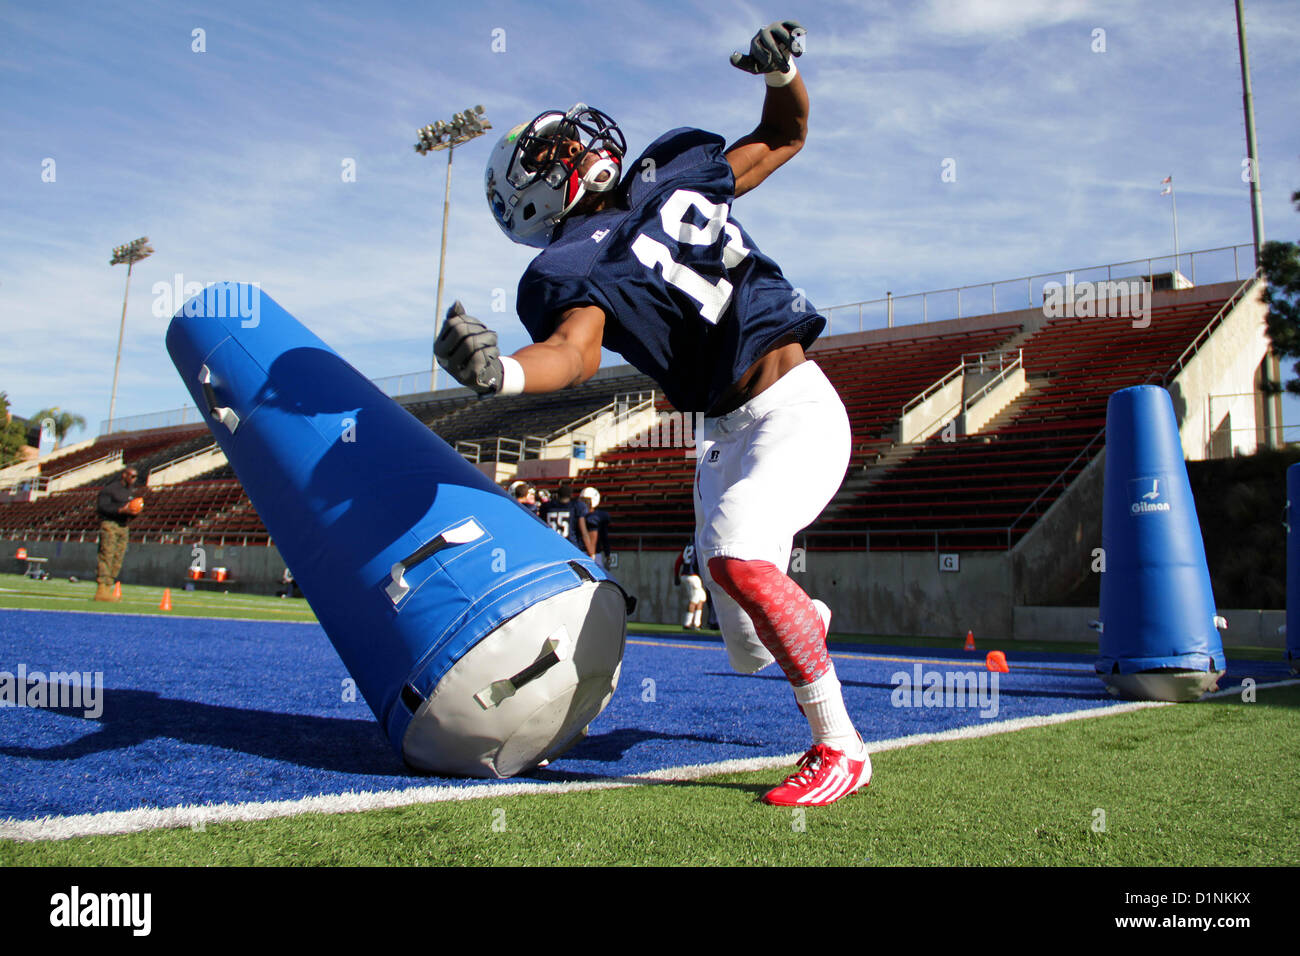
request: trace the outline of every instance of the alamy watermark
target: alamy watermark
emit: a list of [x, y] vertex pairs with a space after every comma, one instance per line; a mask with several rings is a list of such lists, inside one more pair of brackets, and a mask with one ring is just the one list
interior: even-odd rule
[[686, 457], [693, 458], [697, 456], [698, 446], [703, 437], [705, 414], [701, 412], [657, 411], [651, 427], [634, 430], [626, 419], [617, 423], [615, 440], [616, 444], [634, 448], [681, 448], [686, 450]]
[[181, 312], [185, 317], [240, 318], [242, 328], [256, 328], [260, 322], [261, 291], [259, 282], [249, 283], [218, 282], [208, 285], [195, 281], [186, 282], [182, 274], [176, 273], [171, 284], [164, 281], [155, 282], [151, 290], [153, 294], [152, 313], [156, 318], [168, 318]]
[[28, 671], [26, 664], [19, 664], [16, 672], [0, 670], [0, 708], [16, 707], [51, 708], [74, 710], [81, 709], [86, 719], [98, 719], [103, 713], [103, 672]]
[[890, 679], [895, 688], [891, 693], [891, 704], [895, 707], [922, 707], [929, 708], [980, 707], [980, 717], [988, 719], [996, 717], [999, 711], [999, 672], [979, 671], [950, 671], [924, 670], [920, 662], [914, 664], [912, 672], [900, 671], [894, 673]]
[[151, 928], [152, 895], [148, 892], [83, 892], [78, 885], [72, 885], [67, 893], [60, 892], [51, 896], [50, 926], [58, 928], [95, 927], [118, 927], [131, 929], [134, 936], [149, 936]]
[[1077, 317], [1091, 318], [1119, 317], [1132, 319], [1132, 328], [1141, 329], [1150, 326], [1151, 283], [1139, 277], [1099, 281], [1087, 281], [1075, 282], [1073, 273], [1066, 273], [1066, 283], [1048, 282], [1043, 285], [1043, 313], [1048, 318]]

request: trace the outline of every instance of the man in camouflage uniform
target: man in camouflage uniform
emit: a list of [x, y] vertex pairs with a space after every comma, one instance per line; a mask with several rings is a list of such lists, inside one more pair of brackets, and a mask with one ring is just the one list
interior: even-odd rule
[[103, 488], [98, 497], [97, 508], [100, 521], [100, 534], [95, 601], [117, 601], [121, 598], [114, 596], [113, 589], [121, 570], [128, 541], [127, 523], [133, 515], [128, 509], [128, 502], [141, 495], [134, 487], [138, 474], [134, 468], [128, 466], [117, 479]]

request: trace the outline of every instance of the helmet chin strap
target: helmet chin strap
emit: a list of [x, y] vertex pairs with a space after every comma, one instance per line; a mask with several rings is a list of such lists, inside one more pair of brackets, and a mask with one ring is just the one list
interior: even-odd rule
[[618, 160], [606, 151], [602, 151], [603, 155], [590, 166], [584, 175], [579, 175], [576, 169], [571, 175], [569, 187], [572, 192], [572, 198], [564, 207], [556, 218], [557, 222], [570, 212], [588, 192], [598, 193], [610, 191], [617, 186], [620, 167]]
[[606, 153], [600, 158], [594, 162], [583, 177], [582, 181], [587, 190], [594, 192], [604, 192], [612, 190], [617, 184], [620, 167], [618, 161]]

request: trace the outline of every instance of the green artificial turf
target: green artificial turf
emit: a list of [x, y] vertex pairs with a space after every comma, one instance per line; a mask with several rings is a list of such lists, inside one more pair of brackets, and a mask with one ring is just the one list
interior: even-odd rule
[[316, 621], [315, 615], [305, 600], [259, 595], [171, 589], [172, 611], [160, 610], [164, 589], [160, 587], [123, 584], [121, 602], [99, 602], [93, 600], [97, 584], [93, 580], [73, 582], [63, 579], [35, 581], [17, 574], [0, 575], [0, 609], [22, 609], [170, 615], [180, 617], [238, 618], [281, 621]]

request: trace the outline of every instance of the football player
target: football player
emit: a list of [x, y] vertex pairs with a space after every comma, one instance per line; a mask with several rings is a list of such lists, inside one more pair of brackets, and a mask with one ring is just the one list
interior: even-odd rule
[[593, 487], [584, 487], [579, 495], [587, 504], [590, 509], [586, 516], [586, 525], [589, 535], [587, 550], [601, 568], [608, 569], [610, 553], [608, 535], [610, 523], [608, 512], [599, 507], [602, 499], [601, 493]]
[[537, 498], [536, 488], [524, 480], [516, 480], [508, 488], [509, 492], [520, 506], [536, 517], [540, 517], [540, 508]]
[[540, 517], [554, 530], [567, 539], [577, 548], [590, 556], [594, 556], [594, 535], [587, 526], [586, 519], [590, 509], [586, 500], [582, 497], [574, 498], [569, 482], [562, 482], [558, 488], [556, 497], [540, 507]]
[[814, 520], [837, 490], [847, 467], [851, 440], [847, 413], [833, 386], [805, 353], [826, 323], [731, 215], [732, 202], [760, 185], [800, 150], [808, 131], [809, 98], [793, 58], [802, 52], [803, 28], [783, 20], [758, 31], [747, 54], [732, 54], [731, 64], [766, 81], [759, 125], [730, 147], [716, 134], [690, 128], [669, 130], [629, 164], [624, 136], [609, 115], [585, 105], [545, 113], [507, 132], [494, 148], [486, 173], [486, 196], [498, 225], [512, 240], [542, 249], [519, 282], [516, 312], [536, 343], [501, 357], [494, 332], [454, 303], [434, 350], [453, 378], [483, 395], [548, 392], [584, 382], [598, 370], [603, 344], [657, 381], [677, 411], [706, 414], [695, 479], [696, 548], [732, 665], [744, 674], [778, 661], [811, 728], [813, 743], [796, 772], [763, 798], [776, 805], [826, 805], [867, 785], [872, 770], [868, 751], [851, 722], [826, 644], [830, 610], [810, 598], [786, 573], [794, 534]]
[[683, 625], [685, 629], [701, 629], [703, 621], [703, 610], [707, 597], [696, 558], [694, 544], [685, 547], [675, 561], [675, 575], [686, 591], [688, 605]]

